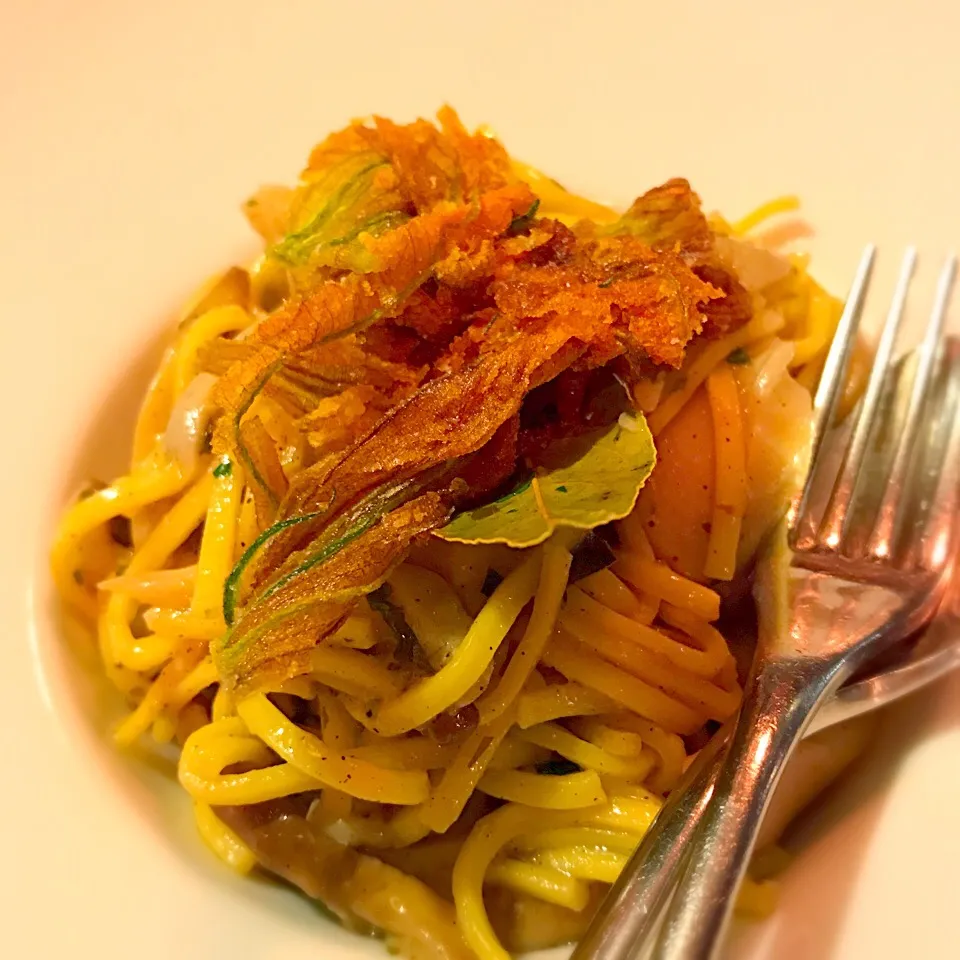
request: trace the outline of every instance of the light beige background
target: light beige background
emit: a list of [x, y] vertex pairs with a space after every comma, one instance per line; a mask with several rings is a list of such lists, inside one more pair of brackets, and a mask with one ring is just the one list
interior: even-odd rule
[[[920, 278], [929, 282], [939, 253], [960, 239], [960, 7], [942, 2], [605, 2], [363, 3], [170, 0], [165, 2], [6, 0], [0, 9], [0, 408], [3, 412], [0, 703], [1, 956], [287, 960], [381, 956], [379, 946], [346, 939], [285, 891], [236, 881], [200, 852], [181, 802], [167, 801], [157, 775], [121, 762], [97, 739], [84, 685], [70, 676], [51, 614], [44, 555], [57, 502], [90, 460], [81, 455], [95, 423], [98, 443], [121, 450], [148, 348], [179, 301], [207, 273], [255, 248], [238, 212], [240, 200], [261, 181], [293, 179], [312, 143], [354, 115], [376, 111], [404, 120], [449, 100], [469, 123], [491, 122], [513, 152], [575, 187], [619, 203], [672, 174], [689, 176], [708, 204], [735, 216], [781, 191], [801, 193], [818, 234], [812, 243], [819, 276], [841, 293], [864, 241], [881, 243], [884, 291], [903, 243], [917, 241], [926, 257]], [[839, 796], [787, 881], [784, 906], [773, 922], [742, 935], [737, 954], [754, 958], [943, 958], [960, 956], [955, 864], [960, 863], [960, 684], [955, 683], [891, 715], [887, 737], [858, 784], [864, 803], [839, 822], [857, 790]]]

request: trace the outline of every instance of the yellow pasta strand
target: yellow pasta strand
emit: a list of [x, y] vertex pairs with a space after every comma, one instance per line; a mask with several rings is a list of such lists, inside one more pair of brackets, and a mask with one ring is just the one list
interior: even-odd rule
[[572, 587], [568, 594], [568, 601], [560, 622], [577, 635], [591, 635], [595, 637], [614, 637], [630, 641], [647, 651], [663, 658], [682, 670], [707, 678], [715, 676], [729, 657], [725, 643], [722, 649], [704, 650], [682, 643], [652, 627], [634, 621], [599, 603], [578, 588]]
[[528, 164], [513, 159], [512, 168], [519, 178], [528, 184], [541, 201], [541, 206], [538, 210], [538, 215], [555, 218], [570, 225], [580, 220], [588, 219], [601, 224], [615, 223], [619, 216], [612, 208], [595, 202], [568, 191], [554, 180]]
[[510, 956], [500, 943], [487, 916], [482, 894], [484, 880], [490, 865], [501, 849], [517, 836], [540, 829], [564, 826], [576, 823], [577, 811], [562, 812], [533, 809], [517, 804], [508, 804], [479, 821], [464, 842], [454, 866], [452, 886], [458, 924], [465, 940], [474, 953], [485, 960], [510, 960]]
[[311, 821], [323, 825], [328, 826], [339, 821], [347, 821], [350, 817], [354, 799], [349, 795], [331, 787], [327, 787], [322, 790], [316, 809], [312, 806], [308, 816]]
[[583, 739], [554, 723], [544, 723], [521, 732], [517, 735], [531, 743], [555, 752], [584, 768], [602, 773], [606, 773], [630, 778], [637, 770], [637, 764], [621, 756], [615, 755]]
[[699, 645], [700, 650], [718, 664], [717, 673], [733, 659], [726, 640], [716, 627], [689, 610], [664, 603], [659, 614], [663, 622], [682, 631]]
[[212, 488], [205, 520], [190, 611], [192, 617], [223, 623], [223, 585], [233, 566], [238, 515], [243, 486], [240, 469], [227, 461], [212, 472]]
[[765, 221], [777, 215], [798, 210], [800, 206], [799, 198], [793, 195], [786, 195], [771, 200], [761, 205], [735, 223], [732, 228], [734, 233], [741, 235], [748, 233]]
[[491, 796], [535, 807], [558, 810], [574, 809], [591, 806], [604, 802], [607, 798], [598, 775], [594, 770], [585, 770], [563, 776], [554, 776], [511, 770], [491, 770], [487, 771], [478, 783], [478, 789]]
[[638, 733], [615, 728], [597, 718], [584, 717], [572, 719], [570, 728], [585, 740], [602, 750], [618, 757], [636, 757], [643, 750], [643, 741]]
[[610, 802], [586, 809], [564, 811], [537, 809], [514, 803], [509, 803], [478, 821], [462, 845], [453, 870], [453, 891], [458, 923], [465, 940], [476, 955], [487, 960], [510, 960], [491, 925], [484, 906], [482, 892], [484, 881], [491, 864], [503, 848], [519, 837], [580, 825], [625, 830], [638, 835], [637, 839], [648, 829], [660, 806], [656, 799], [639, 790], [637, 797], [613, 797]]
[[598, 603], [621, 615], [639, 623], [648, 624], [652, 619], [648, 606], [608, 568], [580, 580], [577, 584], [577, 588]]
[[168, 640], [191, 638], [209, 640], [217, 639], [224, 631], [222, 619], [197, 619], [189, 611], [152, 608], [144, 612], [143, 619], [150, 630]]
[[827, 350], [835, 332], [843, 307], [842, 302], [828, 294], [811, 281], [812, 289], [806, 313], [806, 333], [804, 337], [794, 341], [794, 355], [791, 365], [791, 369], [797, 369], [810, 363]]
[[641, 717], [628, 713], [621, 713], [616, 716], [615, 721], [617, 725], [637, 732], [641, 737], [645, 745], [655, 751], [659, 758], [658, 768], [649, 782], [650, 788], [659, 793], [664, 793], [673, 787], [682, 775], [686, 762], [686, 752], [683, 741], [677, 734], [669, 732]]
[[[195, 799], [214, 805], [241, 805], [257, 803], [320, 788], [322, 783], [288, 763], [272, 766], [273, 756], [262, 741], [249, 735], [243, 721], [235, 716], [215, 721], [196, 730], [184, 743], [178, 766], [178, 775], [181, 785]], [[262, 767], [242, 773], [224, 774], [226, 766], [243, 763]]]
[[555, 684], [542, 689], [523, 693], [517, 700], [517, 724], [522, 728], [528, 728], [535, 725], [566, 717], [602, 714], [616, 709], [616, 703], [601, 694], [578, 683], [572, 681], [564, 684]]
[[126, 717], [115, 733], [114, 738], [118, 744], [126, 746], [131, 744], [141, 735], [147, 731], [170, 700], [174, 699], [178, 687], [202, 658], [206, 652], [204, 643], [195, 642], [190, 644], [164, 667], [134, 711]]
[[134, 473], [140, 464], [159, 448], [159, 442], [167, 426], [175, 399], [174, 387], [175, 375], [175, 350], [170, 348], [165, 351], [158, 370], [149, 386], [139, 412], [134, 430], [131, 457], [131, 468]]
[[586, 884], [553, 868], [514, 859], [506, 859], [492, 863], [486, 874], [485, 882], [506, 887], [558, 905], [577, 912], [583, 910], [589, 901], [589, 889]]
[[513, 846], [522, 851], [536, 851], [570, 847], [592, 849], [607, 850], [630, 855], [638, 844], [637, 834], [584, 826], [569, 826], [545, 830], [520, 836], [513, 841]]
[[714, 621], [719, 617], [720, 599], [716, 592], [675, 572], [662, 562], [649, 560], [630, 554], [620, 553], [613, 567], [614, 572], [642, 592], [650, 593], [675, 606], [690, 610], [707, 621]]
[[602, 828], [628, 832], [642, 836], [652, 824], [662, 805], [660, 800], [642, 788], [635, 788], [632, 796], [624, 795], [613, 796], [609, 804], [592, 813], [579, 822]]
[[77, 609], [91, 617], [96, 615], [95, 599], [75, 581], [74, 572], [77, 568], [77, 552], [84, 538], [95, 529], [116, 516], [131, 516], [146, 505], [173, 495], [182, 490], [188, 479], [178, 464], [170, 460], [145, 465], [144, 469], [118, 480], [112, 485], [93, 493], [70, 508], [60, 522], [51, 551], [51, 566], [56, 585], [62, 596]]
[[340, 645], [351, 649], [368, 650], [376, 644], [378, 640], [377, 629], [369, 610], [362, 607], [349, 616], [342, 625], [327, 638], [326, 642], [332, 645]]
[[234, 699], [232, 695], [224, 686], [220, 685], [215, 692], [211, 708], [211, 717], [212, 721], [216, 721], [224, 719], [231, 718], [236, 716]]
[[739, 692], [727, 690], [705, 678], [674, 666], [657, 656], [652, 656], [632, 637], [627, 638], [603, 633], [580, 624], [575, 628], [571, 623], [568, 627], [573, 636], [607, 660], [659, 690], [690, 706], [710, 719], [724, 720], [732, 714], [739, 705]]
[[436, 674], [421, 681], [379, 709], [373, 728], [383, 735], [395, 735], [409, 731], [423, 724], [455, 703], [480, 679], [519, 613], [535, 593], [540, 566], [540, 551], [529, 557], [500, 584], [472, 624], [467, 634], [447, 663]]
[[395, 771], [382, 768], [361, 759], [332, 755], [320, 739], [295, 725], [263, 695], [259, 694], [248, 698], [237, 705], [237, 711], [250, 730], [279, 755], [303, 773], [321, 784], [332, 786], [360, 799], [403, 805], [419, 804], [426, 800], [429, 793], [429, 780], [423, 771]]
[[729, 581], [735, 573], [741, 523], [746, 505], [746, 459], [742, 420], [736, 380], [729, 364], [721, 364], [710, 375], [707, 381], [707, 391], [710, 402], [715, 436], [715, 500], [707, 556], [704, 569], [705, 576]]
[[548, 761], [551, 757], [551, 751], [521, 739], [516, 732], [512, 731], [503, 741], [492, 759], [488, 769], [511, 770], [523, 767], [531, 767], [542, 761]]
[[151, 606], [177, 608], [188, 607], [192, 598], [196, 572], [196, 565], [182, 568], [146, 571], [141, 574], [132, 574], [126, 573], [99, 582], [97, 586], [100, 591], [126, 594], [137, 602]]
[[305, 700], [314, 700], [314, 706], [321, 725], [321, 739], [334, 752], [354, 749], [358, 744], [363, 733], [362, 728], [351, 716], [335, 693], [318, 686], [311, 681], [306, 681], [302, 678], [293, 678], [305, 683], [307, 689], [299, 693], [289, 690], [288, 692]]
[[416, 735], [406, 737], [392, 738], [375, 738], [375, 742], [362, 744], [349, 750], [348, 755], [390, 769], [408, 770], [413, 769], [435, 770], [446, 768], [454, 759], [459, 748], [456, 743], [442, 744], [428, 737]]
[[219, 679], [218, 673], [211, 657], [207, 654], [177, 686], [170, 699], [168, 709], [175, 713], [179, 710], [206, 688], [218, 683]]
[[461, 746], [454, 760], [446, 770], [428, 802], [422, 808], [420, 818], [425, 825], [435, 832], [442, 833], [449, 829], [460, 814], [514, 722], [513, 711], [508, 711], [490, 724], [479, 727], [470, 734]]
[[193, 805], [195, 821], [201, 837], [209, 849], [224, 863], [239, 874], [248, 874], [256, 864], [256, 855], [238, 835], [219, 819], [208, 804], [201, 801], [194, 801]]
[[497, 685], [477, 702], [481, 723], [488, 723], [501, 715], [516, 699], [533, 670], [554, 630], [565, 592], [572, 556], [560, 538], [552, 538], [543, 547], [543, 561], [531, 617], [523, 636], [508, 664], [503, 676]]
[[545, 653], [544, 662], [558, 670], [568, 678], [576, 677], [578, 682], [599, 692], [676, 733], [690, 734], [703, 723], [700, 714], [638, 678], [599, 658], [586, 646], [566, 635], [558, 637]]
[[332, 688], [363, 699], [378, 698], [394, 698], [398, 692], [398, 682], [383, 663], [364, 653], [322, 642], [311, 654], [311, 676]]
[[627, 855], [614, 851], [585, 847], [569, 847], [565, 848], [545, 850], [537, 854], [536, 862], [552, 867], [562, 873], [580, 880], [595, 881], [611, 884], [615, 882], [627, 861]]
[[[136, 639], [130, 629], [130, 622], [135, 610], [135, 601], [122, 594], [111, 594], [101, 615], [99, 631], [105, 661], [143, 672], [154, 670], [169, 657], [173, 648], [172, 640], [156, 635]], [[126, 572], [133, 574], [161, 566], [175, 549], [184, 541], [205, 515], [213, 479], [210, 474], [205, 474], [166, 514], [131, 560]]]
[[375, 927], [388, 931], [387, 948], [392, 953], [401, 953], [406, 956], [450, 960], [472, 960], [454, 921], [455, 913], [452, 905], [420, 881], [372, 857], [361, 855], [344, 891], [346, 900], [359, 918]]

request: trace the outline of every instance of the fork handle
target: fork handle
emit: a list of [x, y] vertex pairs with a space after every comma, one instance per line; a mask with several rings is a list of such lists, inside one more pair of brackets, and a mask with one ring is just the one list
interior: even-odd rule
[[732, 734], [733, 722], [729, 721], [699, 752], [682, 777], [669, 794], [662, 808], [601, 904], [588, 929], [574, 949], [570, 960], [631, 960], [652, 934], [668, 897], [673, 890], [689, 852], [691, 840], [713, 793], [721, 763]]
[[747, 866], [765, 811], [785, 765], [813, 713], [847, 673], [840, 664], [811, 659], [799, 662], [791, 660], [770, 659], [758, 665], [758, 671], [751, 679], [740, 718], [710, 802], [693, 837], [692, 852], [684, 868], [652, 956], [653, 960], [708, 960], [718, 955], [730, 918], [737, 890]]

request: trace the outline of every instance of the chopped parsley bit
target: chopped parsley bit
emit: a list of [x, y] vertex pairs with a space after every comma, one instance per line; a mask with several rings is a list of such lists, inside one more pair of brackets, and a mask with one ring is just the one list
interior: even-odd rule
[[229, 459], [225, 459], [215, 467], [213, 471], [213, 476], [218, 479], [223, 477], [230, 476], [232, 472], [232, 463]]
[[535, 199], [528, 210], [523, 214], [514, 218], [506, 229], [506, 236], [514, 236], [526, 232], [529, 228], [536, 214], [540, 204], [540, 199]]
[[611, 286], [614, 282], [616, 278], [612, 276], [607, 279], [598, 283], [598, 288], [605, 289]]
[[564, 493], [568, 492], [568, 488], [564, 485], [559, 485], [555, 488], [557, 492]]
[[579, 764], [565, 758], [561, 758], [553, 760], [545, 761], [536, 765], [536, 772], [541, 775], [563, 776], [579, 772], [583, 769]]
[[734, 365], [745, 365], [750, 363], [750, 356], [743, 347], [738, 347], [731, 351], [726, 358], [727, 363]]
[[481, 587], [481, 592], [485, 597], [489, 598], [504, 579], [502, 575], [492, 568], [489, 568], [486, 574]]

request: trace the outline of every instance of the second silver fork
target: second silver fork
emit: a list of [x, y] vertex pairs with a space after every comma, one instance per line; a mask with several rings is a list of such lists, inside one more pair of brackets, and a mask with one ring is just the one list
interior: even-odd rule
[[942, 272], [931, 317], [918, 352], [908, 401], [884, 460], [878, 453], [883, 426], [889, 427], [892, 358], [915, 259], [908, 253], [880, 341], [875, 365], [838, 471], [824, 447], [860, 319], [875, 253], [871, 247], [864, 254], [817, 391], [811, 466], [802, 494], [788, 518], [777, 557], [765, 563], [766, 581], [759, 600], [761, 627], [757, 653], [730, 751], [710, 798], [709, 780], [725, 738], [718, 735], [684, 780], [689, 792], [677, 799], [666, 831], [679, 846], [658, 845], [655, 860], [643, 862], [646, 843], [629, 865], [574, 956], [618, 960], [634, 956], [687, 851], [691, 853], [652, 956], [667, 960], [700, 960], [714, 955], [725, 931], [736, 888], [742, 878], [762, 816], [786, 760], [817, 708], [856, 668], [893, 638], [903, 637], [931, 615], [942, 592], [955, 549], [957, 488], [960, 471], [960, 428], [953, 414], [960, 382], [960, 365], [954, 357], [945, 362], [944, 411], [931, 410], [930, 397], [940, 372], [944, 321], [957, 264], [951, 258]]

